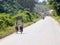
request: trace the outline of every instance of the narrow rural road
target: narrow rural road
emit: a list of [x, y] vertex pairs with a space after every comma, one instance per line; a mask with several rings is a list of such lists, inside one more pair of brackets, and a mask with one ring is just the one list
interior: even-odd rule
[[60, 25], [51, 17], [47, 16], [44, 20], [42, 19], [35, 23], [30, 26], [29, 26], [25, 28], [24, 27], [24, 31], [23, 34], [18, 33], [18, 34], [15, 33], [11, 35], [6, 37], [7, 38], [1, 39], [0, 40], [0, 45], [60, 45]]

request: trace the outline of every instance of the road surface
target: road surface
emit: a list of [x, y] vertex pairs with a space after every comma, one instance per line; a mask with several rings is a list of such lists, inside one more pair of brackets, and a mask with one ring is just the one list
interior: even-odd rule
[[44, 20], [42, 19], [35, 23], [30, 26], [29, 26], [25, 28], [24, 27], [24, 31], [23, 34], [18, 33], [18, 34], [15, 33], [11, 35], [4, 38], [5, 39], [0, 39], [0, 45], [60, 45], [60, 25], [51, 17], [47, 16]]

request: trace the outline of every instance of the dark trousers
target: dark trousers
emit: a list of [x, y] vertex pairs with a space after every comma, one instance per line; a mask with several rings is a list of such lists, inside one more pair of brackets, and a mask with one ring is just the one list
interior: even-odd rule
[[18, 31], [18, 27], [15, 27], [16, 31]]
[[23, 27], [20, 26], [20, 32], [23, 32]]

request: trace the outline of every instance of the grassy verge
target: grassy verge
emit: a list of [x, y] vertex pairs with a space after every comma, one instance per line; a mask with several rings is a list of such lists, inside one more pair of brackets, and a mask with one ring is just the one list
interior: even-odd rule
[[13, 33], [14, 31], [15, 33], [14, 27], [13, 25], [13, 27], [9, 27], [5, 30], [4, 31], [0, 31], [0, 39], [5, 37]]
[[[13, 25], [12, 27], [8, 27], [6, 30], [0, 31], [0, 39], [1, 39], [15, 32], [15, 27]], [[34, 18], [33, 22], [24, 23], [24, 27], [26, 27], [38, 21], [39, 20], [41, 19], [39, 18], [35, 19]]]
[[54, 16], [52, 17], [56, 19], [54, 20], [57, 20], [60, 24], [60, 16]]

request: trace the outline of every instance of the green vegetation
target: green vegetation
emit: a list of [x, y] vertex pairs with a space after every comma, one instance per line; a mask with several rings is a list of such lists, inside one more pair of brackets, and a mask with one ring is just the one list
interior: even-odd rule
[[25, 27], [32, 24], [33, 23], [35, 23], [39, 18], [40, 20], [40, 15], [36, 13], [30, 12], [26, 10], [22, 11], [19, 11], [17, 15], [15, 15], [11, 16], [10, 14], [2, 13], [0, 13], [0, 38], [2, 38], [14, 32], [15, 32], [15, 27], [14, 26], [17, 18], [19, 24], [20, 20], [19, 22], [20, 19], [19, 18], [21, 15], [23, 18], [24, 23], [24, 27]]
[[33, 11], [33, 10], [35, 6], [35, 0], [1, 0], [0, 3], [0, 12], [10, 13], [13, 14], [17, 14], [19, 12], [17, 11], [24, 10], [26, 7], [29, 11]]
[[1, 15], [0, 13], [0, 30], [4, 29], [9, 26], [13, 26], [14, 24], [12, 18], [9, 14], [2, 13]]
[[2, 38], [14, 32], [15, 32], [15, 26], [14, 26], [17, 19], [19, 25], [20, 23], [20, 16], [22, 16], [24, 23], [24, 27], [25, 27], [32, 24], [33, 23], [34, 23], [38, 20], [40, 19], [40, 15], [38, 13], [34, 12], [34, 10], [36, 3], [35, 5], [36, 0], [1, 0], [0, 3], [0, 38]]
[[54, 16], [52, 17], [56, 19], [54, 20], [57, 20], [60, 24], [60, 16]]
[[8, 35], [14, 31], [9, 29], [13, 29], [9, 27], [12, 27], [14, 25], [14, 21], [10, 15], [5, 13], [0, 13], [0, 38], [4, 37]]
[[48, 0], [48, 2], [49, 8], [54, 10], [53, 12], [53, 16], [60, 24], [60, 0]]
[[59, 17], [55, 10], [54, 9], [53, 14], [53, 19], [54, 17], [56, 21], [57, 20], [60, 24], [60, 15]]

